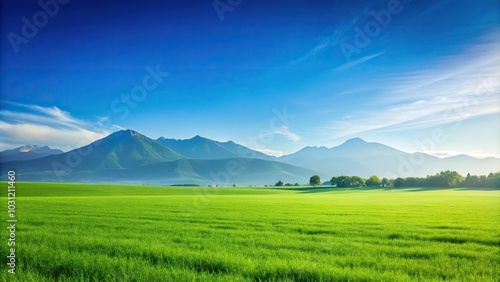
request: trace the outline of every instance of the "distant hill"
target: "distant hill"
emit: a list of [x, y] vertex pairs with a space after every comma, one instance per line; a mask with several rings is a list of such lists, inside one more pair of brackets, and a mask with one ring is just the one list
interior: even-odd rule
[[440, 158], [421, 153], [416, 153], [410, 154], [376, 142], [367, 142], [359, 138], [349, 139], [343, 144], [332, 148], [320, 147], [307, 147], [293, 154], [280, 157], [279, 160], [286, 163], [306, 167], [318, 173], [324, 177], [328, 177], [342, 175], [357, 175], [365, 178], [375, 174], [381, 177], [388, 177], [392, 178], [414, 176], [424, 176], [434, 174], [444, 170], [454, 170], [464, 175], [468, 173], [484, 175], [496, 171], [500, 171], [500, 159], [494, 158], [479, 159], [468, 156], [460, 156], [445, 158]]
[[174, 161], [163, 162], [125, 169], [110, 169], [95, 171], [76, 171], [59, 176], [52, 173], [43, 173], [39, 171], [30, 171], [22, 172], [20, 178], [32, 181], [52, 181], [75, 182], [138, 183], [178, 185], [188, 183], [199, 185], [231, 185], [235, 183], [239, 185], [271, 185], [282, 179], [291, 182], [306, 183], [313, 172], [307, 169], [282, 163], [257, 159], [241, 159], [207, 160], [200, 160], [182, 159]]
[[301, 165], [315, 171], [325, 177], [330, 177], [336, 175], [358, 175], [364, 177], [368, 177], [374, 174], [381, 175], [385, 175], [385, 171], [390, 167], [397, 166], [400, 157], [404, 156], [406, 153], [382, 144], [376, 143], [370, 143], [358, 138], [353, 138], [338, 146], [333, 148], [319, 147], [307, 147], [293, 154], [280, 157], [279, 160], [292, 165]]
[[65, 153], [61, 150], [57, 149], [52, 149], [48, 146], [30, 145], [25, 145], [14, 149], [7, 150], [0, 152], [0, 162], [4, 162], [24, 160], [31, 160], [51, 155], [55, 155]]
[[[234, 158], [226, 159], [227, 151], [235, 153], [246, 148], [231, 142], [222, 143], [206, 139], [199, 142], [201, 138], [194, 138], [195, 144], [207, 144], [208, 148], [216, 148], [210, 153], [225, 152], [213, 156], [225, 159], [213, 160], [188, 159], [183, 155], [156, 141], [131, 130], [124, 130], [117, 132], [83, 147], [59, 155], [46, 157], [31, 161], [20, 161], [8, 162], [2, 165], [2, 171], [11, 169], [15, 170], [20, 179], [34, 181], [119, 182], [139, 182], [171, 184], [193, 183], [198, 184], [210, 184], [218, 182], [237, 182], [241, 184], [274, 184], [279, 178], [304, 183], [311, 171], [303, 168], [283, 163], [255, 158]], [[226, 146], [217, 146], [221, 143]]]
[[114, 133], [106, 137], [83, 147], [62, 154], [45, 157], [27, 162], [6, 162], [3, 166], [16, 168], [20, 171], [31, 172], [37, 172], [42, 171], [49, 175], [54, 170], [54, 166], [59, 168], [64, 167], [73, 172], [86, 171], [93, 172], [110, 169], [125, 169], [155, 163], [175, 160], [185, 158], [185, 157], [147, 137], [131, 130], [123, 130]]
[[[191, 183], [200, 185], [237, 183], [239, 185], [273, 184], [280, 180], [287, 182], [307, 183], [311, 175], [318, 173], [324, 182], [333, 176], [346, 175], [355, 175], [367, 178], [373, 174], [390, 178], [432, 175], [445, 170], [454, 170], [463, 175], [468, 174], [483, 175], [500, 170], [500, 159], [493, 158], [479, 159], [464, 155], [446, 158], [439, 158], [421, 153], [407, 153], [382, 144], [355, 138], [333, 148], [319, 147], [307, 147], [293, 154], [277, 158], [268, 156], [232, 142], [220, 142], [197, 136], [191, 139], [181, 140], [161, 138], [154, 140], [132, 130], [121, 130], [81, 148], [64, 153], [28, 160], [7, 161], [1, 164], [0, 179], [6, 179], [7, 170], [15, 170], [18, 178], [27, 181], [52, 181], [138, 183], [171, 184], [180, 184]], [[36, 148], [23, 148], [29, 152]]]
[[480, 159], [465, 155], [459, 155], [457, 156], [449, 157], [442, 159], [442, 161], [435, 164], [436, 169], [439, 166], [446, 167], [450, 170], [461, 172], [464, 176], [468, 173], [475, 175], [484, 175], [490, 172], [496, 172], [500, 171], [500, 159], [491, 157], [483, 158]]
[[226, 142], [220, 142], [205, 138], [198, 135], [190, 139], [181, 140], [177, 139], [169, 139], [162, 137], [158, 138], [156, 141], [191, 159], [215, 160], [219, 159], [238, 158], [254, 158], [268, 160], [277, 160], [276, 158], [248, 148], [230, 141]]

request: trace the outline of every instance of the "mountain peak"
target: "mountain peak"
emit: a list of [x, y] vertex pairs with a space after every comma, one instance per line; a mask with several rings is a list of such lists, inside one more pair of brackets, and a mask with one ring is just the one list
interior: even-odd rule
[[130, 129], [125, 129], [127, 130], [122, 130], [115, 132], [108, 136], [114, 136], [127, 137], [125, 136], [139, 137], [143, 136], [143, 135], [135, 131]]
[[148, 137], [141, 134], [133, 130], [128, 129], [115, 132], [82, 148], [91, 147], [92, 154], [85, 158], [85, 160], [78, 168], [84, 170], [118, 169], [121, 169], [161, 162], [166, 162], [185, 158], [183, 156], [169, 148]]
[[364, 140], [358, 137], [354, 137], [356, 138], [352, 138], [344, 142], [343, 145], [348, 144], [364, 144], [369, 143]]
[[128, 129], [124, 131], [126, 132], [126, 133], [131, 135], [132, 136], [141, 136], [141, 134], [133, 130], [129, 129]]
[[199, 135], [197, 135], [189, 139], [183, 139], [179, 140], [175, 139], [156, 139], [159, 143], [191, 159], [209, 160], [217, 160], [235, 158], [252, 158], [270, 160], [274, 158], [263, 153], [251, 149], [233, 142], [233, 141], [222, 142], [203, 137]]
[[346, 141], [342, 144], [336, 147], [331, 148], [331, 152], [336, 156], [351, 157], [356, 156], [361, 157], [361, 156], [365, 157], [368, 156], [385, 154], [392, 155], [397, 155], [405, 153], [386, 145], [380, 143], [374, 142], [368, 142], [360, 138], [353, 138]]
[[193, 140], [201, 141], [204, 140], [210, 140], [199, 135], [197, 135], [192, 138], [190, 139]]
[[17, 150], [20, 152], [24, 153], [41, 148], [39, 145], [24, 145], [20, 147]]

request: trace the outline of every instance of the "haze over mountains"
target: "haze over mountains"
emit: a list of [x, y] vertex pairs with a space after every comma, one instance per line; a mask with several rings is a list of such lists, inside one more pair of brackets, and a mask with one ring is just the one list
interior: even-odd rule
[[[45, 147], [17, 149], [1, 152], [1, 171], [3, 179], [7, 175], [6, 170], [15, 170], [20, 181], [116, 182], [125, 183], [224, 185], [256, 185], [273, 184], [280, 179], [285, 182], [305, 184], [312, 174], [319, 174], [324, 181], [334, 176], [345, 175], [357, 175], [366, 178], [373, 174], [389, 178], [430, 175], [445, 170], [455, 170], [462, 174], [486, 174], [500, 170], [500, 159], [494, 158], [479, 159], [464, 155], [446, 158], [439, 158], [421, 153], [407, 153], [379, 143], [367, 142], [359, 138], [351, 139], [336, 147], [307, 147], [295, 153], [278, 158], [266, 155], [230, 141], [220, 142], [197, 136], [185, 140], [169, 139], [161, 137], [156, 140], [152, 139], [132, 130], [121, 130], [88, 145], [65, 153]], [[41, 157], [26, 159], [22, 150], [44, 153]]]
[[481, 175], [500, 170], [500, 159], [494, 158], [489, 158], [479, 159], [463, 155], [445, 158], [440, 158], [422, 153], [407, 153], [379, 143], [371, 142], [367, 142], [359, 138], [353, 138], [338, 146], [329, 149], [325, 147], [307, 147], [293, 154], [281, 157], [280, 160], [290, 164], [301, 165], [309, 168], [321, 174], [327, 175], [334, 171], [339, 175], [355, 175], [366, 177], [373, 175], [390, 178], [431, 175], [444, 170], [455, 170], [464, 175], [468, 173]]

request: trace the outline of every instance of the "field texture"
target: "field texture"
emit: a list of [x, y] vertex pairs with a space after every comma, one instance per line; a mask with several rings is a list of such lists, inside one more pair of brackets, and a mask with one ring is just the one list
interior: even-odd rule
[[[25, 183], [17, 183], [16, 275], [8, 274], [6, 263], [1, 266], [0, 281], [365, 281], [500, 281], [500, 190], [443, 189], [351, 189], [299, 188], [295, 189], [151, 187], [144, 186]], [[1, 250], [5, 263], [8, 252], [6, 183], [2, 183], [3, 221]]]

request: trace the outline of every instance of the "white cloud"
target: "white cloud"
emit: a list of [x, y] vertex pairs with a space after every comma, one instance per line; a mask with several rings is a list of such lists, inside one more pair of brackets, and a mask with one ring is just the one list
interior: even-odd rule
[[274, 134], [282, 135], [288, 139], [294, 142], [297, 142], [301, 140], [300, 136], [294, 133], [289, 130], [288, 126], [282, 126], [281, 128], [274, 131]]
[[118, 127], [111, 125], [104, 125], [106, 118], [102, 119], [95, 123], [89, 122], [72, 117], [69, 113], [56, 107], [42, 107], [40, 106], [6, 102], [7, 105], [13, 106], [14, 109], [8, 110], [4, 109], [0, 110], [0, 146], [0, 150], [9, 149], [27, 144], [46, 145], [66, 151], [86, 145], [96, 140], [107, 136], [110, 132], [115, 131]]
[[53, 148], [61, 149], [66, 151], [72, 149], [86, 145], [96, 140], [106, 136], [110, 133], [104, 132], [96, 132], [84, 129], [65, 129], [35, 124], [11, 124], [0, 121], [0, 126], [1, 142], [7, 147], [2, 149], [7, 149], [27, 144], [48, 145]]
[[[23, 112], [22, 115], [26, 118], [30, 117], [36, 120], [42, 118], [45, 120], [49, 119], [56, 123], [62, 125], [75, 127], [80, 126], [84, 124], [83, 122], [76, 119], [72, 118], [68, 112], [62, 110], [55, 106], [51, 107], [43, 107], [36, 105], [31, 105], [18, 103], [6, 102], [9, 104], [22, 108], [26, 109], [34, 113], [30, 115]], [[6, 115], [10, 112], [6, 111], [2, 111], [1, 115]], [[20, 117], [22, 113], [18, 112], [14, 114]]]

